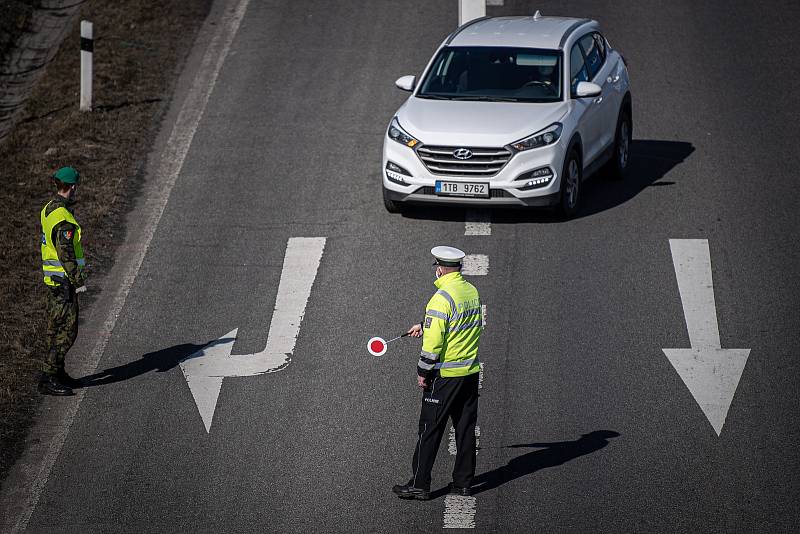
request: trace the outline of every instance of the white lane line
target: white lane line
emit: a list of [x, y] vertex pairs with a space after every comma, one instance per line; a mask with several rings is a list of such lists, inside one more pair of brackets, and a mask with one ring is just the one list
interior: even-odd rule
[[662, 349], [688, 388], [719, 437], [751, 349], [722, 349], [715, 303], [709, 245], [707, 239], [669, 239], [670, 246], [691, 348]]
[[305, 311], [323, 254], [326, 238], [302, 238], [292, 237], [288, 241], [271, 323], [266, 334], [266, 346], [262, 351], [252, 354], [231, 354], [237, 335], [237, 328], [181, 361], [180, 365], [196, 403], [207, 433], [209, 433], [224, 377], [235, 377], [252, 376], [279, 371], [287, 367], [291, 359]]
[[483, 305], [481, 306], [482, 310], [481, 315], [482, 313], [482, 328], [485, 329], [487, 324], [487, 317], [488, 319], [487, 312], [487, 305]]
[[[122, 281], [114, 297], [110, 310], [88, 359], [92, 368], [96, 370], [130, 290], [137, 276], [178, 176], [221, 69], [250, 0], [240, 0], [234, 10], [225, 12], [204, 55], [195, 80], [184, 101], [162, 155], [158, 170], [153, 180], [156, 188], [148, 198], [142, 223], [143, 237], [141, 244], [134, 253], [122, 277]], [[54, 438], [33, 484], [28, 502], [12, 532], [23, 532], [26, 528], [68, 434], [86, 390], [79, 389], [74, 400], [67, 412], [62, 425], [54, 434]]]
[[455, 437], [455, 430], [452, 424], [449, 428], [448, 443], [448, 451], [451, 456], [455, 456], [457, 453], [457, 447]]
[[489, 258], [487, 255], [479, 254], [467, 254], [463, 260], [462, 272], [464, 275], [477, 276], [483, 276], [488, 274], [489, 266]]
[[[475, 516], [477, 512], [477, 502], [475, 496], [461, 496], [448, 494], [445, 498], [445, 506], [443, 516], [443, 528], [475, 528]], [[457, 455], [457, 447], [455, 439], [455, 430], [451, 425], [449, 430], [448, 451], [453, 456]], [[476, 425], [475, 429], [476, 441], [479, 446], [480, 427]]]
[[[475, 528], [475, 517], [477, 510], [477, 502], [475, 497], [471, 496], [446, 495], [445, 500], [445, 506], [443, 518], [443, 528]], [[457, 453], [457, 447], [455, 437], [455, 431], [451, 424], [449, 429], [448, 448], [448, 453], [454, 457]], [[480, 427], [476, 425], [475, 429], [476, 443], [479, 446], [481, 432]]]
[[491, 231], [490, 212], [487, 210], [468, 209], [465, 214], [465, 230], [464, 235], [469, 236], [487, 236], [491, 235]]
[[476, 497], [468, 496], [451, 495], [449, 494], [445, 496], [445, 506], [443, 528], [449, 529], [453, 528], [470, 529], [475, 529], [476, 501]]
[[483, 387], [484, 371], [485, 363], [481, 362], [480, 364], [479, 379], [479, 390], [484, 388]]
[[495, 6], [500, 7], [504, 6], [504, 0], [485, 0], [486, 2], [486, 6]]
[[459, 26], [460, 26], [472, 20], [486, 16], [486, 7], [485, 0], [459, 0], [458, 5]]

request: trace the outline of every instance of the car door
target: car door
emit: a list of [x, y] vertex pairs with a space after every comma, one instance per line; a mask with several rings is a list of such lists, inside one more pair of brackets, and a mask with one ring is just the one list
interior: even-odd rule
[[602, 87], [602, 98], [599, 104], [603, 122], [600, 126], [599, 134], [601, 143], [601, 150], [609, 148], [614, 141], [618, 112], [621, 104], [622, 94], [620, 90], [619, 56], [609, 56], [607, 43], [603, 36], [597, 32], [590, 33], [591, 41], [587, 36], [581, 39], [581, 45], [587, 59], [587, 65], [593, 82]]
[[600, 129], [603, 122], [602, 109], [598, 104], [602, 102], [599, 97], [593, 98], [576, 98], [575, 93], [578, 83], [582, 81], [590, 81], [590, 76], [583, 50], [578, 40], [570, 49], [570, 89], [574, 107], [573, 111], [576, 115], [583, 146], [583, 167], [586, 168], [598, 155], [601, 147], [600, 138]]

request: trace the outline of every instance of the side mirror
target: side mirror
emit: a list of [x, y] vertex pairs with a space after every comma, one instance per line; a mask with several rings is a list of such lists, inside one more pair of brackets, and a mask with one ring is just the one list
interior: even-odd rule
[[401, 77], [397, 79], [395, 83], [396, 87], [402, 90], [410, 92], [414, 90], [416, 80], [416, 76], [412, 75], [407, 75]]
[[596, 97], [602, 95], [602, 88], [598, 85], [591, 82], [582, 81], [577, 84], [575, 92], [575, 98], [581, 98]]

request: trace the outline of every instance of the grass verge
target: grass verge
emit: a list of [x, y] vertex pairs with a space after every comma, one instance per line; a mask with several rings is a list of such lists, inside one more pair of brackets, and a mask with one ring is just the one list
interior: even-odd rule
[[[44, 349], [44, 286], [41, 277], [39, 212], [51, 193], [48, 178], [56, 168], [67, 164], [79, 169], [83, 177], [74, 214], [84, 229], [84, 241], [91, 277], [109, 270], [117, 247], [124, 239], [123, 217], [131, 207], [140, 188], [145, 160], [166, 107], [179, 70], [209, 9], [212, 0], [186, 0], [166, 3], [159, 0], [123, 0], [112, 2], [90, 0], [82, 7], [81, 17], [94, 23], [94, 112], [79, 113], [79, 29], [77, 24], [35, 89], [19, 125], [0, 148], [0, 203], [3, 207], [0, 229], [4, 246], [0, 248], [0, 430], [0, 481], [21, 452], [25, 434], [34, 418], [39, 399], [35, 386]], [[82, 314], [92, 302], [82, 299]], [[67, 361], [80, 355], [68, 354]]]

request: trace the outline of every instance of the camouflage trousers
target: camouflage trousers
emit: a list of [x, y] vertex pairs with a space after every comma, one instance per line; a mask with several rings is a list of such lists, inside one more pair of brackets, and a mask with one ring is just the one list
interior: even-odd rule
[[79, 311], [78, 300], [73, 288], [58, 287], [54, 288], [48, 288], [46, 300], [47, 326], [47, 352], [43, 364], [42, 370], [45, 374], [54, 375], [64, 368], [64, 360], [67, 353], [74, 343], [78, 333], [78, 319]]

